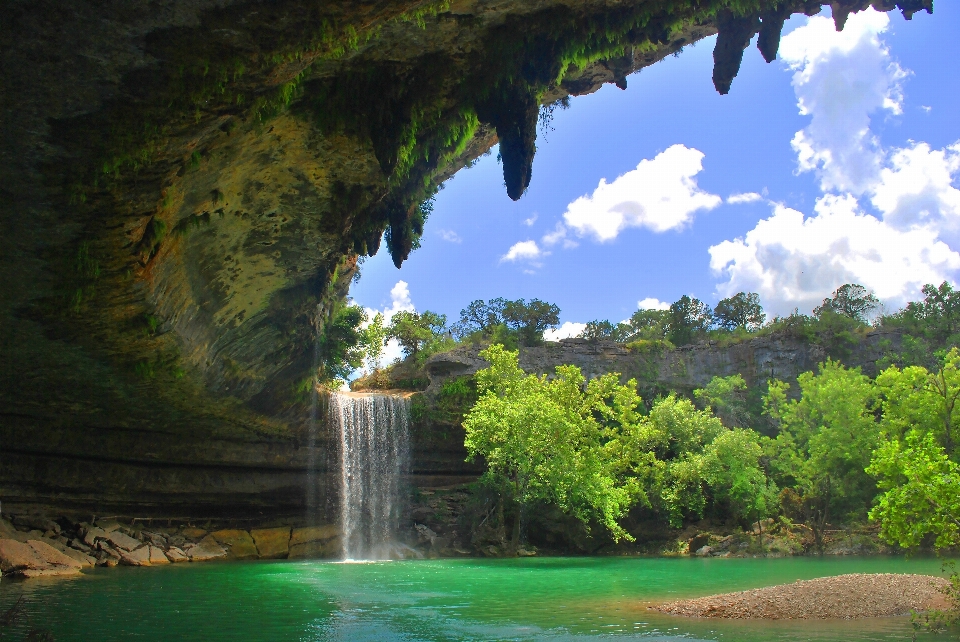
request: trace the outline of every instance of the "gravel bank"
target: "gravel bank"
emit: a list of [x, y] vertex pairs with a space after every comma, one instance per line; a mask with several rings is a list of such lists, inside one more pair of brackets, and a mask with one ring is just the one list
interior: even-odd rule
[[668, 603], [650, 608], [664, 613], [693, 617], [781, 619], [821, 619], [834, 618], [845, 619], [905, 615], [912, 610], [923, 611], [946, 606], [945, 596], [939, 591], [948, 584], [944, 578], [910, 574], [850, 574], [821, 578], [765, 588]]

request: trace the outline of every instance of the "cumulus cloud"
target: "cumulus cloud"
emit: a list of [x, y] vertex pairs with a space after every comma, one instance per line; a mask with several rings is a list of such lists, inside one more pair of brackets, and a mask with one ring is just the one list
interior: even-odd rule
[[462, 239], [455, 231], [442, 229], [438, 231], [442, 239], [445, 241], [458, 244], [462, 243]]
[[531, 226], [535, 223], [538, 218], [538, 213], [534, 212], [531, 216], [523, 221], [523, 224], [527, 226]]
[[761, 194], [754, 192], [749, 192], [747, 193], [741, 193], [730, 195], [726, 201], [729, 204], [740, 204], [751, 203], [763, 200], [763, 196]]
[[794, 72], [793, 83], [801, 115], [811, 115], [810, 125], [795, 134], [792, 144], [798, 155], [799, 171], [816, 171], [823, 190], [863, 194], [878, 180], [884, 156], [877, 138], [870, 130], [870, 115], [883, 110], [895, 115], [903, 112], [901, 82], [907, 75], [891, 57], [879, 37], [889, 26], [888, 14], [871, 10], [850, 15], [843, 32], [836, 32], [832, 19], [816, 16], [783, 38], [778, 53]]
[[853, 196], [824, 195], [817, 202], [814, 216], [805, 218], [801, 212], [778, 204], [769, 218], [762, 220], [742, 238], [723, 242], [709, 248], [711, 268], [728, 279], [717, 288], [720, 296], [730, 296], [739, 291], [759, 292], [766, 309], [774, 314], [787, 314], [796, 307], [807, 312], [820, 302], [825, 295], [843, 283], [859, 283], [873, 290], [881, 299], [891, 303], [902, 303], [906, 295], [915, 293], [924, 283], [939, 283], [960, 267], [960, 255], [938, 239], [937, 231], [927, 226], [901, 230], [862, 211]]
[[960, 218], [960, 191], [952, 185], [953, 175], [960, 171], [960, 142], [942, 150], [931, 150], [927, 143], [919, 143], [910, 148], [896, 150], [890, 157], [888, 166], [881, 170], [879, 183], [873, 187], [872, 203], [883, 215], [885, 221], [901, 229], [907, 229], [920, 225], [933, 224], [946, 232], [956, 232]]
[[537, 245], [536, 241], [530, 240], [515, 243], [510, 247], [506, 254], [501, 257], [500, 262], [510, 262], [525, 261], [534, 262], [541, 258], [547, 254]]
[[652, 159], [642, 160], [635, 169], [623, 174], [610, 183], [603, 179], [591, 195], [583, 195], [568, 205], [563, 217], [566, 226], [581, 236], [592, 236], [601, 242], [615, 239], [622, 230], [631, 227], [644, 227], [655, 232], [661, 232], [682, 227], [692, 219], [695, 211], [715, 209], [722, 201], [721, 197], [700, 190], [694, 177], [702, 170], [703, 152], [678, 144], [670, 147]]
[[565, 338], [575, 337], [582, 333], [586, 327], [586, 323], [566, 322], [556, 329], [549, 329], [544, 332], [544, 341], [558, 341]]
[[[853, 281], [869, 287], [892, 309], [917, 296], [922, 285], [950, 280], [960, 268], [960, 255], [950, 247], [960, 240], [960, 192], [953, 184], [960, 167], [960, 142], [942, 150], [932, 150], [928, 144], [912, 142], [904, 149], [884, 149], [870, 127], [870, 116], [879, 112], [902, 114], [901, 82], [908, 74], [895, 63], [880, 37], [890, 22], [886, 15], [871, 10], [850, 16], [844, 32], [836, 32], [831, 20], [817, 16], [784, 38], [780, 51], [792, 74], [800, 113], [811, 117], [809, 126], [797, 133], [793, 141], [801, 171], [816, 171], [824, 194], [817, 201], [812, 216], [775, 203], [772, 215], [761, 221], [743, 237], [710, 247], [711, 267], [727, 279], [718, 286], [719, 296], [728, 296], [740, 291], [758, 291], [770, 313], [786, 314], [796, 307], [807, 313], [837, 286]], [[874, 206], [876, 216], [865, 210], [868, 204]]]
[[638, 309], [645, 310], [668, 310], [670, 307], [670, 303], [663, 302], [655, 298], [648, 297], [638, 301]]

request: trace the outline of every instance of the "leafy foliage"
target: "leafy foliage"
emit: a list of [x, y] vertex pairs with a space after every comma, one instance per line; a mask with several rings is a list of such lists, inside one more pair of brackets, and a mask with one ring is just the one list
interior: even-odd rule
[[712, 322], [712, 311], [707, 305], [698, 299], [685, 295], [672, 304], [669, 311], [669, 331], [668, 338], [675, 345], [679, 346], [692, 343], [697, 334], [707, 331]]
[[832, 296], [824, 299], [821, 305], [814, 309], [814, 315], [818, 317], [829, 311], [863, 323], [867, 321], [868, 316], [880, 307], [880, 302], [874, 294], [859, 284], [845, 284], [835, 290]]
[[719, 327], [729, 330], [740, 328], [752, 331], [758, 330], [764, 323], [766, 316], [760, 304], [758, 293], [748, 293], [740, 292], [732, 297], [720, 300], [713, 312], [714, 321]]
[[401, 311], [394, 314], [389, 327], [386, 332], [388, 337], [396, 339], [406, 355], [416, 357], [420, 355], [422, 351], [440, 338], [445, 331], [446, 321], [446, 316], [428, 311], [421, 313], [406, 311]]
[[365, 311], [360, 306], [343, 306], [335, 309], [328, 319], [323, 324], [323, 329], [317, 340], [317, 349], [319, 361], [318, 378], [320, 382], [329, 384], [339, 381], [345, 381], [355, 369], [362, 364], [364, 356], [364, 333], [361, 326], [366, 319]]
[[[484, 475], [521, 506], [538, 500], [551, 502], [585, 522], [596, 517], [616, 539], [633, 539], [617, 522], [641, 495], [635, 480], [620, 475], [626, 465], [623, 456], [629, 450], [624, 443], [626, 436], [635, 428], [639, 401], [634, 385], [619, 386], [614, 375], [605, 375], [587, 383], [577, 367], [558, 365], [554, 379], [525, 374], [518, 366], [518, 354], [494, 344], [480, 353], [491, 365], [475, 374], [480, 398], [462, 422], [466, 431], [465, 444], [471, 458], [483, 455], [489, 468]], [[515, 519], [514, 545], [519, 544], [519, 516]]]
[[488, 340], [493, 343], [516, 344], [531, 346], [542, 344], [544, 331], [559, 325], [559, 308], [555, 305], [534, 298], [528, 302], [524, 299], [512, 300], [497, 298], [489, 301], [475, 300], [462, 310], [460, 319], [453, 329], [454, 334], [462, 339]]

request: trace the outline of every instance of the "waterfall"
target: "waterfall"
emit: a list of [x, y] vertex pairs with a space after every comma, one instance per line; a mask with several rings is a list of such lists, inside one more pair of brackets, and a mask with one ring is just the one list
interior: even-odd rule
[[398, 530], [401, 508], [401, 478], [409, 469], [409, 404], [406, 398], [398, 396], [337, 392], [330, 396], [330, 417], [340, 437], [341, 473], [340, 516], [344, 558], [350, 560], [388, 559], [394, 556], [394, 538]]

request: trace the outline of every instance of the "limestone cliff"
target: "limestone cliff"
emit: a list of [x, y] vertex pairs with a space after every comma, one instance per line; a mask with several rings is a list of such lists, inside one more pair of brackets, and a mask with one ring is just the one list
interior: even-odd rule
[[[508, 193], [518, 199], [532, 178], [538, 107], [566, 96], [587, 93], [610, 81], [625, 88], [628, 74], [719, 30], [714, 83], [727, 92], [751, 35], [759, 30], [763, 56], [774, 56], [783, 19], [793, 11], [818, 12], [823, 3], [809, 0], [455, 0], [451, 2], [278, 0], [10, 0], [0, 10], [0, 101], [3, 116], [0, 152], [0, 500], [107, 506], [149, 512], [298, 511], [307, 500], [304, 471], [329, 456], [328, 436], [308, 438], [314, 337], [346, 293], [358, 256], [374, 254], [384, 240], [398, 267], [418, 242], [425, 218], [422, 204], [444, 180], [499, 141]], [[932, 0], [874, 0], [878, 9], [932, 10]], [[866, 0], [833, 1], [838, 28], [848, 12], [868, 7]]]

